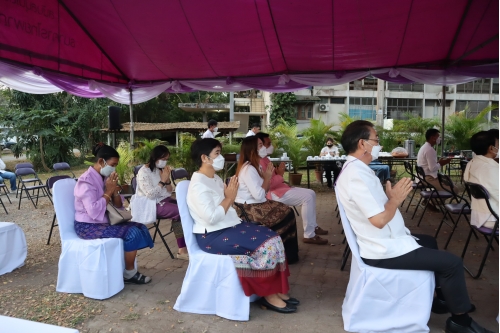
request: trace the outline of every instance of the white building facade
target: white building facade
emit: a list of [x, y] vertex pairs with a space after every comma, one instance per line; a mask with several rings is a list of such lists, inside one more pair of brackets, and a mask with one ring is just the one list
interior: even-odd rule
[[[376, 121], [381, 125], [382, 119], [406, 119], [407, 112], [426, 118], [441, 118], [443, 97], [442, 86], [438, 86], [415, 83], [409, 84], [400, 84], [392, 83], [371, 77], [336, 86], [317, 86], [295, 92], [298, 98], [296, 105], [297, 115], [297, 123], [300, 130], [308, 127], [311, 119], [321, 119], [326, 123], [338, 125], [340, 121], [339, 114], [345, 113], [354, 118]], [[445, 113], [446, 117], [455, 112], [464, 110], [467, 104], [471, 113], [476, 114], [491, 104], [499, 104], [499, 78], [494, 79], [483, 79], [459, 85], [451, 85], [446, 87]], [[488, 114], [488, 120], [498, 123], [498, 108]], [[264, 93], [263, 98], [266, 105], [271, 105], [270, 93]]]

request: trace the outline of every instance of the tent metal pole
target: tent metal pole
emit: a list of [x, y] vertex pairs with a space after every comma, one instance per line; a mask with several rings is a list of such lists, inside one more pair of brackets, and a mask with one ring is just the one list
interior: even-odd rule
[[133, 97], [132, 88], [129, 88], [130, 102], [129, 106], [130, 114], [130, 147], [133, 151], [135, 143], [134, 142], [134, 129], [133, 110]]
[[442, 87], [442, 94], [443, 98], [442, 103], [442, 115], [441, 134], [441, 157], [444, 157], [444, 151], [445, 131], [445, 116], [446, 96], [446, 87], [444, 84]]

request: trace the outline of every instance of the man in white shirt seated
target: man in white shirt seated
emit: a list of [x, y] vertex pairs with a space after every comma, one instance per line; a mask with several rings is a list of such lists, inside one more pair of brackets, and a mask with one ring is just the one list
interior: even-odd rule
[[[328, 188], [332, 188], [332, 171], [334, 180], [336, 180], [340, 171], [339, 167], [337, 166], [336, 161], [330, 165], [324, 165], [325, 176], [327, 180], [327, 184]], [[338, 147], [334, 145], [334, 141], [333, 138], [329, 137], [326, 142], [326, 146], [322, 148], [321, 153], [320, 151], [320, 156], [326, 156], [328, 155], [332, 157], [338, 156], [339, 152]]]
[[260, 132], [260, 125], [258, 123], [254, 123], [251, 128], [246, 135], [246, 137], [253, 136]]
[[361, 257], [366, 265], [387, 269], [427, 270], [434, 272], [436, 279], [436, 297], [433, 302], [432, 311], [436, 313], [452, 312], [446, 323], [446, 333], [477, 332], [491, 332], [481, 327], [467, 315], [476, 309], [470, 302], [466, 286], [462, 260], [449, 252], [438, 250], [436, 240], [428, 235], [412, 235], [405, 226], [403, 218], [398, 208], [412, 189], [412, 180], [404, 177], [393, 187], [387, 181], [385, 193], [379, 180], [368, 166], [371, 161], [377, 158], [380, 148], [378, 136], [373, 124], [367, 121], [357, 120], [346, 127], [341, 139], [341, 143], [348, 156], [347, 160], [336, 183], [336, 194], [343, 206], [352, 228], [356, 235]]
[[[486, 188], [490, 197], [489, 201], [491, 206], [497, 215], [499, 210], [499, 165], [494, 159], [498, 157], [499, 142], [494, 133], [489, 131], [482, 131], [473, 135], [470, 140], [471, 148], [476, 155], [467, 165], [463, 177], [464, 181], [479, 184]], [[471, 209], [472, 207], [471, 218], [471, 224], [477, 227], [482, 227], [493, 228], [496, 220], [488, 208], [485, 200], [477, 200], [472, 197]]]
[[0, 157], [0, 183], [4, 183], [4, 179], [8, 179], [10, 183], [10, 192], [12, 193], [16, 193], [17, 189], [16, 180], [16, 174], [8, 171], [5, 171], [6, 167], [6, 166], [2, 159]]
[[208, 127], [207, 131], [202, 135], [202, 139], [209, 138], [215, 138], [215, 134], [218, 130], [217, 124], [218, 124], [216, 120], [212, 119], [210, 120], [209, 120], [207, 125]]
[[417, 156], [417, 165], [423, 168], [426, 176], [425, 180], [434, 186], [438, 190], [443, 190], [439, 182], [438, 177], [438, 172], [441, 167], [445, 165], [450, 163], [451, 159], [447, 158], [442, 158], [438, 161], [437, 157], [437, 153], [433, 146], [440, 144], [441, 140], [440, 135], [440, 131], [436, 129], [432, 128], [427, 130], [425, 135], [426, 137], [426, 142], [420, 149]]

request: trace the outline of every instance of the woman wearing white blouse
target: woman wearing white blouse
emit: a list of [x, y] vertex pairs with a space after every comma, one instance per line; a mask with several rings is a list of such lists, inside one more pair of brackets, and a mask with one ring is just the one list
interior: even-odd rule
[[292, 313], [296, 311], [299, 301], [287, 295], [289, 289], [288, 280], [289, 272], [281, 239], [276, 233], [266, 227], [248, 222], [242, 222], [232, 206], [234, 202], [238, 188], [238, 177], [232, 177], [227, 187], [215, 172], [224, 169], [224, 159], [221, 154], [221, 145], [218, 140], [209, 138], [195, 141], [191, 148], [191, 155], [195, 164], [201, 167], [192, 176], [187, 195], [187, 204], [194, 223], [193, 230], [199, 246], [203, 251], [214, 254], [229, 255], [233, 261], [244, 292], [248, 296], [255, 294], [262, 297], [259, 301], [262, 306], [281, 313]]
[[177, 204], [176, 200], [171, 198], [173, 188], [172, 187], [170, 177], [171, 170], [167, 165], [170, 153], [167, 147], [160, 145], [153, 149], [150, 155], [149, 163], [144, 165], [139, 171], [137, 177], [137, 184], [136, 195], [145, 197], [156, 202], [156, 216], [161, 219], [172, 219], [172, 225], [179, 249], [177, 256], [178, 259], [188, 260], [189, 258], [184, 238]]

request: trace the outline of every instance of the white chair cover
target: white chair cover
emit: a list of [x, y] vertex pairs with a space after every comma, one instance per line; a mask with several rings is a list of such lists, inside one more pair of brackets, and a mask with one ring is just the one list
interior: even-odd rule
[[203, 314], [213, 314], [230, 320], [249, 321], [249, 308], [250, 298], [245, 295], [237, 275], [232, 259], [228, 256], [210, 254], [201, 250], [192, 231], [194, 222], [189, 212], [186, 200], [187, 193], [190, 181], [186, 180], [179, 182], [176, 188], [176, 197], [181, 219], [185, 240], [189, 254], [189, 265], [182, 285], [181, 292], [174, 306], [176, 311]]
[[2, 275], [11, 272], [15, 269], [23, 266], [27, 255], [27, 246], [24, 233], [20, 227], [14, 223], [10, 222], [0, 222], [0, 275]]
[[45, 333], [78, 333], [79, 331], [75, 329], [52, 325], [21, 319], [4, 316], [0, 316], [0, 333], [24, 333], [28, 332]]
[[75, 234], [74, 225], [75, 210], [74, 205], [74, 190], [76, 183], [74, 179], [62, 179], [55, 183], [53, 189], [54, 206], [58, 222], [62, 245], [62, 251], [59, 261], [58, 277], [56, 290], [60, 292], [73, 293], [82, 293], [87, 297], [97, 299], [106, 299], [120, 292], [124, 287], [123, 277], [124, 265], [123, 239], [115, 238], [88, 240], [81, 239]]
[[352, 253], [350, 277], [342, 309], [342, 315], [344, 323], [344, 329], [349, 332], [429, 332], [427, 324], [429, 320], [435, 285], [434, 273], [430, 271], [381, 269], [366, 265], [361, 259], [356, 238], [337, 195], [338, 205], [345, 234]]

